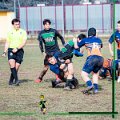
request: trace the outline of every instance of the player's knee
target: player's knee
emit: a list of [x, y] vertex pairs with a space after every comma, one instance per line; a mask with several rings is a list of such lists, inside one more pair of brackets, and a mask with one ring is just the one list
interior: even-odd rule
[[88, 73], [84, 72], [86, 71], [81, 71], [81, 76], [88, 76]]

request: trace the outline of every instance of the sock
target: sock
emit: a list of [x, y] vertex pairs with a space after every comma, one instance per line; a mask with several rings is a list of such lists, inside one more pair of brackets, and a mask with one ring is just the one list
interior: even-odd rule
[[10, 82], [12, 83], [14, 79], [14, 77], [12, 73], [11, 73], [9, 81]]
[[15, 67], [13, 68], [11, 68], [11, 72], [12, 72], [14, 79], [15, 77], [15, 82], [19, 81], [18, 80], [18, 77], [17, 72]]
[[77, 87], [79, 83], [77, 79], [73, 76], [71, 83], [76, 87]]
[[90, 88], [93, 86], [91, 80], [88, 80], [86, 83], [87, 87]]
[[71, 84], [72, 80], [73, 79], [67, 79], [66, 84], [66, 88], [68, 85], [71, 89], [72, 87], [72, 82]]
[[98, 84], [94, 83], [93, 85], [94, 87], [94, 91], [98, 91]]

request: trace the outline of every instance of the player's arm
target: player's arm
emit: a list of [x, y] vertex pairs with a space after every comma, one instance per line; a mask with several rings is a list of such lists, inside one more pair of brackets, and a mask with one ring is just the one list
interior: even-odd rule
[[78, 47], [80, 48], [85, 45], [86, 39], [84, 39], [79, 42], [77, 42]]
[[10, 33], [8, 33], [5, 44], [4, 51], [2, 55], [4, 57], [5, 57], [10, 44]]
[[112, 57], [113, 55], [113, 53], [112, 44], [114, 40], [115, 35], [113, 33], [109, 40], [109, 50]]
[[38, 106], [42, 107], [42, 103], [41, 100], [38, 104]]
[[45, 54], [43, 44], [43, 40], [41, 36], [41, 32], [38, 36], [39, 46], [41, 52], [45, 57]]
[[65, 44], [65, 41], [61, 34], [56, 30], [55, 31], [56, 36], [60, 38], [63, 45]]
[[4, 51], [2, 55], [2, 57], [5, 57], [8, 49], [9, 47], [9, 43], [10, 45], [9, 41], [6, 40], [5, 44]]
[[43, 41], [41, 39], [39, 42], [39, 45], [41, 53], [45, 52], [44, 51], [43, 45]]
[[78, 49], [79, 48], [77, 43], [77, 39], [75, 38], [73, 38], [74, 46], [75, 49]]
[[109, 44], [109, 50], [112, 57], [113, 55], [112, 44], [110, 42]]
[[73, 54], [77, 57], [82, 57], [83, 55], [78, 49], [74, 49], [73, 52]]
[[37, 41], [38, 39], [39, 43], [39, 47], [42, 54], [44, 51], [43, 44], [43, 40], [41, 36], [41, 33], [39, 33]]
[[99, 39], [100, 41], [101, 46], [99, 47], [103, 48], [103, 44], [101, 39]]

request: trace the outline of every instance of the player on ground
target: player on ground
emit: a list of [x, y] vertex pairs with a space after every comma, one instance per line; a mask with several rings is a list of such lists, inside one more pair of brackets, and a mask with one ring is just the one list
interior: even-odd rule
[[[72, 60], [73, 54], [78, 57], [78, 56], [82, 56], [84, 55], [80, 53], [79, 50], [74, 48], [74, 43], [71, 39], [70, 41], [66, 43], [64, 48], [62, 48], [60, 52], [53, 57], [50, 56], [47, 58], [49, 62], [50, 70], [54, 72], [56, 74], [60, 76], [61, 80], [63, 80], [65, 78], [67, 79], [63, 81], [66, 81], [65, 89], [72, 89], [72, 81], [73, 83], [77, 80], [74, 77], [73, 65]], [[53, 86], [57, 85], [57, 84], [62, 81], [53, 81], [52, 82]], [[85, 35], [81, 34], [80, 36], [79, 34], [79, 39], [82, 39], [86, 37]], [[75, 83], [74, 86], [75, 87], [76, 87]]]
[[104, 57], [104, 61], [103, 66], [100, 70], [99, 73], [99, 79], [103, 79], [107, 77], [110, 77], [111, 79], [111, 74], [112, 70], [111, 72], [112, 68], [112, 61], [114, 60], [110, 59], [105, 59]]

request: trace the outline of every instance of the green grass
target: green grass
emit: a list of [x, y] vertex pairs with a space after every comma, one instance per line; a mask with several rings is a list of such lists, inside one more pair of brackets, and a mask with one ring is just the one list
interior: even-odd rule
[[[39, 84], [34, 83], [34, 81], [39, 75], [39, 74], [43, 67], [43, 57], [40, 52], [38, 45], [33, 45], [34, 43], [33, 41], [32, 45], [27, 45], [25, 48], [25, 52], [24, 61], [19, 71], [19, 79], [21, 80], [21, 84], [17, 87], [13, 86], [9, 86], [8, 83], [10, 73], [9, 66], [7, 60], [7, 58], [4, 58], [0, 57], [0, 120], [17, 120], [15, 119], [22, 120], [68, 120], [90, 120], [88, 119], [97, 120], [108, 120], [112, 119], [111, 115], [109, 116], [100, 116], [94, 115], [96, 116], [84, 115], [56, 115], [52, 114], [55, 113], [80, 112], [111, 112], [112, 110], [112, 82], [107, 80], [108, 79], [100, 80], [99, 79], [100, 91], [99, 89], [99, 94], [93, 95], [89, 95], [87, 96], [82, 94], [81, 90], [85, 89], [84, 83], [80, 75], [80, 72], [85, 61], [86, 57], [86, 55], [82, 58], [78, 58], [74, 57], [73, 60], [75, 75], [79, 80], [80, 86], [79, 88], [71, 91], [64, 91], [63, 88], [52, 88], [51, 85], [51, 80], [56, 78], [55, 77], [55, 76], [52, 72], [48, 71], [48, 72], [44, 78], [44, 81]], [[48, 104], [47, 107], [47, 113], [46, 115], [42, 115], [39, 108], [38, 103], [40, 101], [39, 96], [43, 93]], [[116, 83], [116, 111], [120, 112], [120, 84]], [[107, 39], [104, 39], [104, 46], [102, 52], [104, 57], [109, 58], [110, 56], [107, 41]], [[3, 48], [3, 46], [0, 46], [0, 54], [2, 54]], [[120, 115], [118, 115], [116, 119], [120, 120]], [[36, 41], [35, 44], [37, 44]]]

